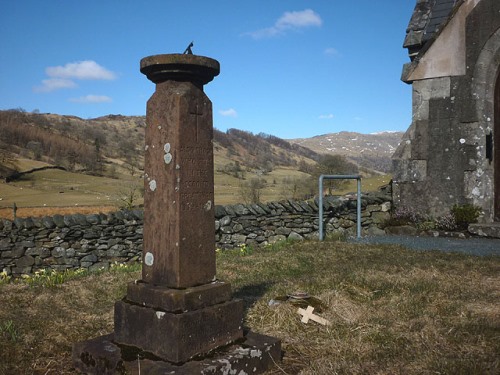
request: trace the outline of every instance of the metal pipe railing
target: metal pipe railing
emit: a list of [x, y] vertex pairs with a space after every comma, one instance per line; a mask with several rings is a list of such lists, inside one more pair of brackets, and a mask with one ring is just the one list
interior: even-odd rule
[[357, 238], [360, 239], [361, 237], [361, 175], [320, 175], [319, 180], [319, 239], [321, 242], [324, 238], [323, 221], [323, 180], [352, 179], [357, 179]]

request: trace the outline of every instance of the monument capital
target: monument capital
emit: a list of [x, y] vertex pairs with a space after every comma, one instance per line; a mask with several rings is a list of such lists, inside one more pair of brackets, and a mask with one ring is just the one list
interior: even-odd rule
[[154, 55], [143, 58], [140, 63], [140, 71], [147, 76], [147, 78], [156, 84], [170, 80], [187, 82], [191, 82], [201, 87], [214, 79], [220, 72], [220, 65], [218, 61], [207, 57], [189, 54], [162, 54], [158, 55]]

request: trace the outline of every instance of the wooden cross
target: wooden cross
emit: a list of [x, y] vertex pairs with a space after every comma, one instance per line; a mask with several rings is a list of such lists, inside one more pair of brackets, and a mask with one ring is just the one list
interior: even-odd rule
[[313, 314], [314, 309], [312, 306], [308, 306], [306, 310], [299, 308], [297, 312], [301, 315], [302, 315], [301, 322], [306, 323], [310, 322], [308, 321], [310, 320], [314, 321], [323, 325], [329, 325], [330, 323], [329, 321], [317, 315]]

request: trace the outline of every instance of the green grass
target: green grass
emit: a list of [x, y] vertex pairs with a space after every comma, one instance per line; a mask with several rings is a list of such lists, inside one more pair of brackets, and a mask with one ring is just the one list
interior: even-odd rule
[[[283, 361], [267, 374], [477, 374], [500, 373], [500, 257], [476, 257], [450, 253], [409, 251], [397, 246], [373, 246], [335, 242], [306, 242], [278, 243], [263, 249], [246, 247], [217, 253], [218, 278], [232, 283], [233, 294], [245, 302], [245, 325], [255, 331], [280, 337], [284, 352]], [[127, 282], [140, 278], [139, 270], [130, 272], [108, 272], [78, 275], [51, 286], [24, 282], [0, 284], [0, 374], [73, 374], [70, 355], [73, 343], [113, 331], [113, 303], [124, 296]], [[332, 323], [327, 327], [301, 323], [296, 305], [286, 301], [286, 295], [303, 290], [318, 299], [313, 302], [322, 309], [320, 315]], [[273, 299], [282, 303], [269, 307], [268, 302]]]

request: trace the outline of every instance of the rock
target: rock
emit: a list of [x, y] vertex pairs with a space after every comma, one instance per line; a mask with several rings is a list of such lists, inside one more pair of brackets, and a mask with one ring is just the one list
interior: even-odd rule
[[384, 202], [381, 206], [381, 211], [384, 212], [389, 212], [392, 206], [391, 202]]
[[66, 250], [64, 248], [60, 247], [55, 247], [52, 251], [51, 253], [52, 257], [57, 258], [64, 257], [66, 254]]
[[44, 227], [48, 229], [52, 229], [56, 226], [53, 219], [50, 217], [45, 217], [43, 218], [42, 219], [42, 223]]
[[390, 215], [389, 212], [385, 212], [381, 211], [379, 212], [373, 212], [371, 216], [372, 219], [374, 224], [382, 224], [386, 222], [390, 219]]
[[221, 227], [228, 226], [231, 222], [232, 220], [230, 216], [225, 216], [220, 219], [220, 225]]
[[[92, 225], [95, 225], [100, 223], [100, 217], [101, 216], [93, 214], [95, 215], [90, 214], [92, 215], [86, 215], [85, 217], [88, 223]], [[128, 212], [129, 216], [132, 218], [133, 216], [131, 212]]]
[[244, 244], [247, 238], [245, 235], [239, 234], [233, 234], [231, 237], [232, 241], [237, 244]]
[[22, 268], [34, 265], [35, 263], [35, 258], [29, 255], [25, 255], [18, 259], [16, 263], [17, 267], [21, 267]]
[[84, 215], [80, 214], [74, 214], [73, 217], [75, 221], [78, 225], [85, 226], [89, 225], [88, 224]]
[[296, 241], [300, 241], [304, 240], [304, 237], [297, 233], [293, 231], [288, 235], [288, 239], [291, 240]]
[[216, 218], [220, 218], [226, 215], [227, 215], [227, 213], [224, 207], [225, 206], [219, 205], [215, 205], [214, 210], [214, 214]]
[[239, 232], [243, 230], [243, 226], [240, 224], [235, 224], [233, 227], [233, 231], [235, 232]]
[[469, 233], [483, 237], [485, 237], [500, 238], [500, 226], [496, 223], [492, 224], [470, 224], [468, 228]]
[[276, 229], [275, 232], [277, 235], [281, 235], [288, 236], [291, 232], [292, 230], [289, 228], [284, 227], [280, 227]]
[[95, 263], [98, 259], [96, 255], [94, 254], [91, 254], [87, 255], [82, 258], [81, 257], [81, 262], [88, 262]]
[[0, 240], [0, 251], [2, 251], [10, 249], [12, 247], [11, 240], [10, 238], [5, 238]]
[[243, 216], [249, 214], [249, 210], [242, 204], [237, 204], [233, 206], [235, 213], [239, 216]]
[[53, 218], [54, 223], [57, 227], [62, 228], [66, 226], [66, 224], [62, 215], [57, 214], [51, 217]]

